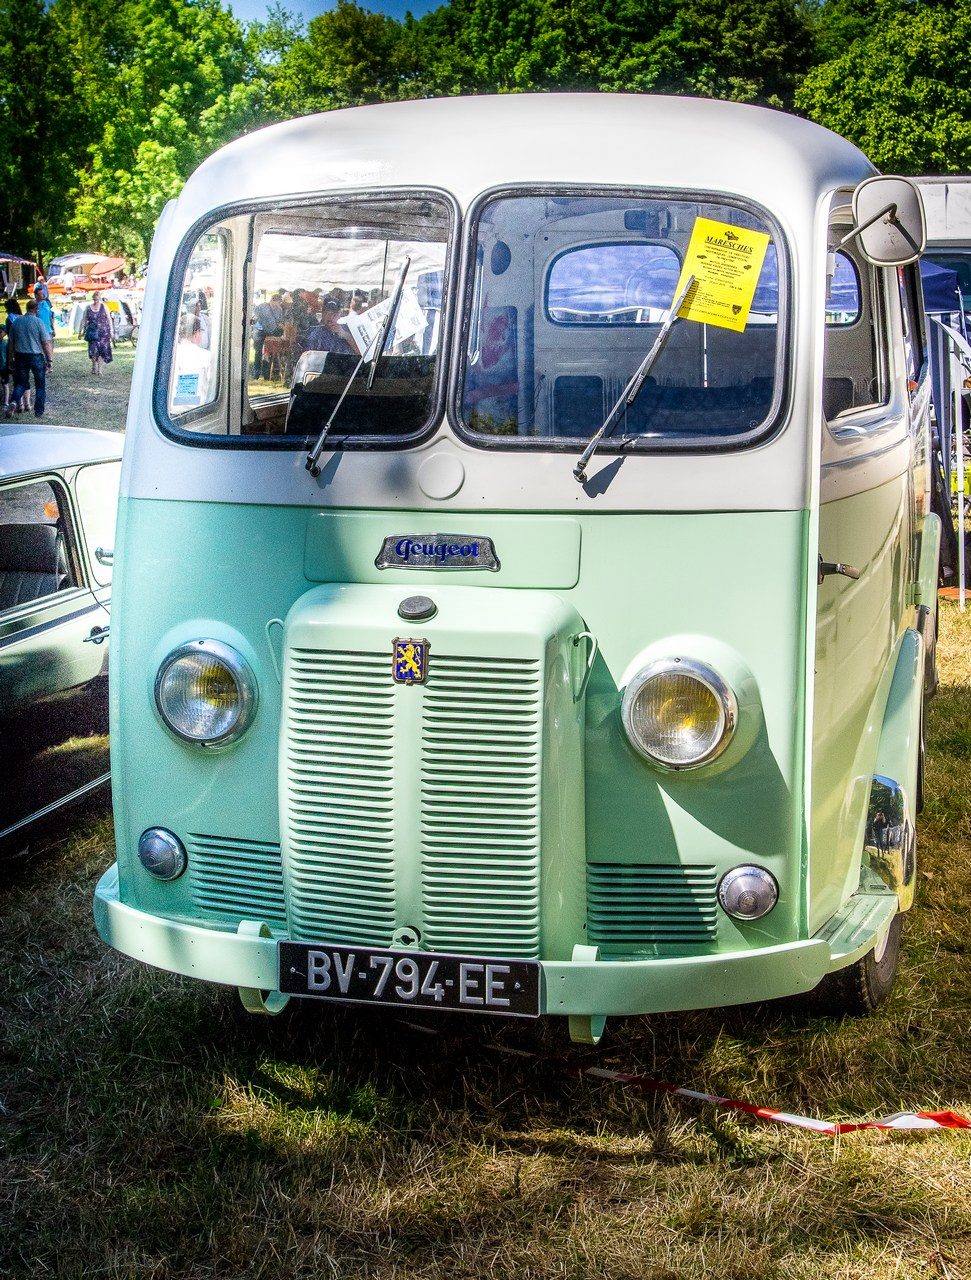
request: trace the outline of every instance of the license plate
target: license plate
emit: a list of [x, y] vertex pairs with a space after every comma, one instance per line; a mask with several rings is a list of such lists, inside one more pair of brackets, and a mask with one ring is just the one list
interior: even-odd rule
[[292, 995], [342, 1002], [480, 1012], [517, 1017], [539, 1016], [539, 962], [385, 950], [280, 940], [278, 946], [280, 991]]

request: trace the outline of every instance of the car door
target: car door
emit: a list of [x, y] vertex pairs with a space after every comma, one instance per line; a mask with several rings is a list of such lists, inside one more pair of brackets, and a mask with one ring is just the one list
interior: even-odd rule
[[107, 600], [99, 600], [94, 592], [76, 508], [65, 475], [53, 474], [8, 482], [0, 487], [0, 777], [0, 844], [20, 846], [28, 824], [108, 780], [107, 702]]

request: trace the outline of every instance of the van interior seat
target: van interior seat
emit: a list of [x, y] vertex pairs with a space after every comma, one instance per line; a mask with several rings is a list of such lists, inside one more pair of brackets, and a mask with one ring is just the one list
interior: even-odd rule
[[6, 524], [0, 526], [0, 609], [7, 609], [54, 593], [71, 584], [62, 544], [55, 524]]
[[823, 378], [823, 410], [825, 418], [830, 421], [844, 412], [852, 408], [855, 402], [854, 384], [852, 378], [843, 376], [828, 376]]
[[[661, 435], [682, 437], [738, 434], [754, 428], [767, 417], [772, 404], [773, 388], [772, 378], [754, 377], [742, 385], [706, 387], [660, 386], [649, 378], [634, 403], [616, 424], [614, 435]], [[599, 425], [605, 413], [602, 380], [595, 376], [568, 376], [556, 378], [553, 395], [553, 423], [555, 436], [589, 436]]]
[[300, 356], [293, 373], [284, 429], [286, 433], [316, 436], [346, 390], [334, 428], [335, 434], [408, 434], [423, 425], [430, 405], [436, 356], [431, 355], [385, 355], [380, 360], [371, 390], [366, 389], [370, 365], [363, 366], [349, 387], [347, 382], [359, 364], [357, 357], [344, 353], [309, 351]]

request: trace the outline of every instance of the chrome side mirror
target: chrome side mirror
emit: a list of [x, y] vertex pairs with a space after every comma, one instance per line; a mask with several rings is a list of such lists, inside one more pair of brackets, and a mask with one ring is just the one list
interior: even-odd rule
[[897, 894], [901, 911], [907, 911], [913, 902], [915, 883], [915, 831], [906, 794], [897, 781], [880, 775], [874, 775], [871, 786], [864, 839], [863, 855], [870, 868], [888, 888]]
[[903, 266], [915, 262], [926, 246], [926, 225], [921, 195], [915, 184], [905, 177], [877, 176], [861, 181], [854, 193], [852, 203], [854, 227], [840, 242], [845, 244], [854, 237], [859, 237], [860, 248], [867, 261], [876, 266]]

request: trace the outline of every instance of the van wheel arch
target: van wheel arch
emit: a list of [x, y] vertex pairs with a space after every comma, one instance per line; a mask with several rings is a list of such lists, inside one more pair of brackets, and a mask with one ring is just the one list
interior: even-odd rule
[[903, 914], [897, 913], [880, 942], [863, 956], [852, 964], [826, 976], [809, 994], [809, 1002], [814, 1012], [826, 1013], [836, 1016], [864, 1016], [872, 1012], [884, 1002], [893, 987], [899, 967]]

